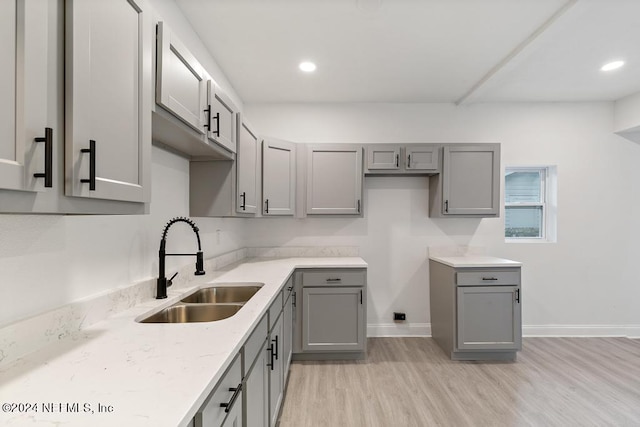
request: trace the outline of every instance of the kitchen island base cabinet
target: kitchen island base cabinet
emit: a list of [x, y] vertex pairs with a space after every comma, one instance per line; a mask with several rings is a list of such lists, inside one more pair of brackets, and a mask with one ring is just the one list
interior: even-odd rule
[[517, 351], [521, 349], [521, 324], [520, 267], [455, 268], [430, 259], [430, 288], [432, 337], [452, 360], [515, 360]]

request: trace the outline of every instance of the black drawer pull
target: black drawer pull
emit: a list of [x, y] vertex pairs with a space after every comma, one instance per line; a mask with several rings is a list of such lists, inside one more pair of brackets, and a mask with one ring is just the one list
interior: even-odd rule
[[482, 277], [482, 280], [485, 281], [497, 281], [498, 279], [499, 278], [491, 277]]
[[204, 111], [206, 117], [204, 127], [205, 128], [210, 131], [211, 125], [211, 105], [208, 105], [206, 109]]
[[520, 303], [520, 289], [516, 289], [515, 294], [515, 299], [516, 303]]
[[34, 142], [45, 142], [45, 146], [44, 173], [34, 173], [34, 178], [44, 178], [45, 182], [44, 183], [45, 188], [52, 188], [52, 178], [53, 160], [52, 156], [53, 152], [53, 147], [52, 142], [53, 136], [53, 132], [52, 128], [46, 127], [45, 130], [45, 137], [36, 137]]
[[230, 387], [229, 390], [230, 392], [234, 392], [229, 402], [225, 403], [220, 403], [220, 407], [226, 408], [225, 409], [225, 413], [226, 413], [230, 412], [241, 391], [242, 391], [242, 385], [241, 383], [236, 387], [234, 388]]
[[274, 337], [276, 338], [271, 341], [275, 343], [275, 349], [273, 352], [276, 361], [277, 359], [278, 361], [278, 352], [279, 354], [278, 347], [278, 335], [277, 335]]
[[90, 140], [90, 147], [87, 149], [80, 149], [81, 153], [88, 153], [90, 157], [89, 160], [89, 175], [90, 175], [89, 179], [81, 179], [81, 183], [89, 183], [89, 191], [95, 191], [96, 185], [96, 140]]
[[242, 192], [240, 195], [241, 199], [242, 197], [242, 202], [240, 206], [240, 207], [244, 212], [246, 209], [246, 192]]
[[274, 369], [274, 347], [272, 343], [266, 350], [270, 353], [270, 363], [267, 363], [267, 366], [269, 366], [271, 371], [275, 370]]
[[327, 283], [336, 282], [341, 282], [341, 278], [327, 278], [326, 281]]

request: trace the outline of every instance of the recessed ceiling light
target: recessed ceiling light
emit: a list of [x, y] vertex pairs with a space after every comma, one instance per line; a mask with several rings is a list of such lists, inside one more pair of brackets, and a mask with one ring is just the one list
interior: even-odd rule
[[299, 69], [305, 72], [312, 72], [316, 70], [316, 68], [317, 68], [315, 63], [307, 61], [303, 62], [302, 61], [299, 65]]
[[610, 62], [602, 66], [601, 69], [603, 71], [611, 71], [619, 68], [623, 66], [625, 62], [620, 60], [616, 61]]

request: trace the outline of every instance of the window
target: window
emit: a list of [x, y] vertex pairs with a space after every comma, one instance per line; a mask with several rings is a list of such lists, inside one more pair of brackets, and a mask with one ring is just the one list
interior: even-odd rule
[[505, 172], [505, 238], [509, 241], [555, 241], [555, 215], [550, 215], [550, 211], [555, 212], [553, 201], [555, 193], [555, 167], [506, 167]]

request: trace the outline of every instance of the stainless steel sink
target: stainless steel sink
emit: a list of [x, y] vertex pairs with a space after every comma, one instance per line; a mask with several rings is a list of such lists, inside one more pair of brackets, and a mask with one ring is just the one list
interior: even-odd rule
[[225, 319], [232, 316], [243, 307], [239, 304], [226, 304], [222, 305], [214, 304], [202, 304], [196, 305], [179, 304], [165, 308], [159, 312], [141, 320], [140, 323], [180, 323], [203, 322], [208, 322]]
[[241, 286], [225, 286], [225, 284], [217, 284], [212, 287], [203, 288], [184, 298], [180, 301], [187, 303], [218, 303], [246, 303], [254, 294], [258, 292], [263, 284], [261, 283], [248, 283]]

